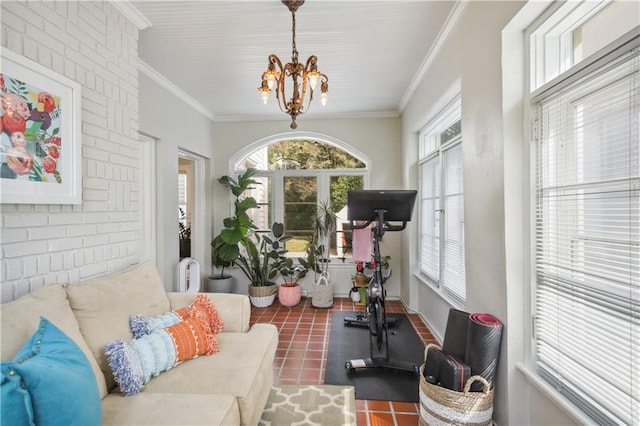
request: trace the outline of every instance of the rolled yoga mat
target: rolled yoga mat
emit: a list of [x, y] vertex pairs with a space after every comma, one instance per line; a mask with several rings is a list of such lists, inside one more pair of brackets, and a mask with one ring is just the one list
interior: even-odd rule
[[443, 350], [461, 360], [465, 360], [467, 339], [469, 320], [469, 313], [452, 308], [449, 311], [445, 332], [442, 348]]
[[[466, 351], [464, 359], [466, 363], [471, 369], [471, 375], [479, 375], [484, 378], [492, 385], [496, 369], [500, 348], [503, 325], [500, 320], [489, 314], [482, 314], [474, 313], [469, 316], [469, 320], [466, 347]], [[478, 382], [474, 382], [471, 387], [471, 391], [482, 391], [482, 385]]]

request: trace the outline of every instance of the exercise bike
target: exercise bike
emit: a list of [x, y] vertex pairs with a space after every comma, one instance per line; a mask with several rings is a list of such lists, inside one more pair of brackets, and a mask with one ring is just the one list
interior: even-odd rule
[[[370, 335], [370, 358], [352, 359], [345, 362], [345, 367], [348, 373], [363, 369], [380, 368], [409, 372], [415, 375], [419, 375], [419, 366], [409, 362], [391, 360], [389, 356], [388, 337], [388, 328], [391, 322], [387, 319], [385, 307], [386, 291], [382, 284], [382, 273], [379, 241], [387, 231], [401, 231], [405, 229], [408, 221], [410, 221], [417, 192], [406, 190], [381, 191], [371, 190], [348, 191], [348, 219], [352, 229], [363, 229], [374, 223], [372, 230], [373, 238], [373, 257], [375, 266], [373, 275], [367, 288], [366, 318]], [[390, 222], [401, 222], [394, 225]]]

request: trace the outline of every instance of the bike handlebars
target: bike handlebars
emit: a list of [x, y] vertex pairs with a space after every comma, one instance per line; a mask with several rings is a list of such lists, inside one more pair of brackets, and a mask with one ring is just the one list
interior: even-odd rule
[[[383, 235], [385, 231], [401, 231], [405, 229], [408, 221], [404, 221], [400, 224], [392, 224], [383, 218], [387, 210], [383, 209], [379, 209], [375, 211], [378, 217], [375, 221], [379, 224], [383, 224], [382, 229], [378, 229], [379, 235]], [[375, 220], [367, 220], [361, 225], [356, 224], [357, 221], [351, 220], [350, 225], [351, 229], [363, 229], [369, 226]]]

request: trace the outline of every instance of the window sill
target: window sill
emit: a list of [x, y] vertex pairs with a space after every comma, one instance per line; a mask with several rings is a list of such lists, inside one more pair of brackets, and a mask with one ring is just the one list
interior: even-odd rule
[[461, 306], [457, 303], [456, 303], [451, 299], [441, 292], [439, 286], [431, 280], [424, 275], [419, 272], [414, 272], [413, 275], [422, 283], [431, 289], [434, 293], [436, 295], [446, 303], [452, 308], [462, 310], [466, 310], [465, 306]]
[[595, 425], [594, 420], [586, 415], [571, 402], [556, 391], [554, 387], [541, 378], [523, 363], [517, 363], [516, 366], [518, 369], [533, 386], [561, 409], [562, 411], [579, 424], [584, 425]]

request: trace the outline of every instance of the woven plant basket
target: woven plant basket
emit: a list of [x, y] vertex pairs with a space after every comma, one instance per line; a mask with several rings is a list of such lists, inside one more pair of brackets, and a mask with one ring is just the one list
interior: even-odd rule
[[260, 297], [271, 296], [277, 293], [278, 287], [277, 285], [271, 285], [267, 286], [249, 286], [249, 296]]
[[327, 308], [333, 306], [333, 298], [335, 285], [333, 281], [329, 281], [328, 276], [322, 275], [317, 281], [313, 283], [312, 296], [312, 306], [320, 308]]
[[249, 286], [249, 296], [252, 304], [256, 307], [265, 307], [269, 306], [274, 302], [278, 289], [278, 285], [272, 285], [268, 286]]
[[[423, 376], [424, 364], [420, 368], [420, 381], [419, 388], [420, 412], [419, 425], [470, 425], [479, 426], [492, 424], [494, 390], [482, 376], [473, 376], [468, 379], [462, 392], [455, 391], [427, 382]], [[471, 384], [479, 380], [484, 385], [483, 392], [470, 392]], [[431, 344], [424, 349], [426, 354]]]

